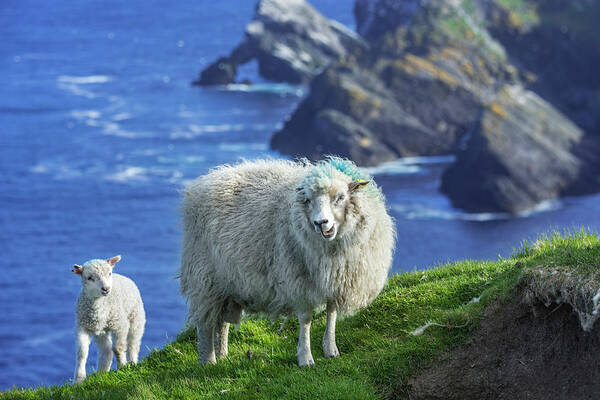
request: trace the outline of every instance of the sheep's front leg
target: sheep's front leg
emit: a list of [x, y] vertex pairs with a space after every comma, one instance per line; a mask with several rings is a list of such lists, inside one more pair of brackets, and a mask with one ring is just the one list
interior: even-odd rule
[[227, 356], [228, 352], [228, 335], [230, 323], [220, 320], [217, 324], [215, 331], [216, 358], [222, 358]]
[[197, 325], [197, 343], [199, 362], [201, 364], [216, 364], [216, 359], [214, 345], [214, 325], [209, 323], [203, 322], [199, 322]]
[[111, 367], [113, 355], [112, 352], [112, 340], [109, 333], [105, 333], [100, 335], [95, 335], [94, 339], [98, 348], [99, 355], [98, 366], [98, 371], [104, 372], [105, 371], [109, 371]]
[[83, 381], [86, 377], [86, 364], [88, 355], [89, 347], [91, 340], [89, 334], [83, 330], [79, 329], [77, 332], [77, 346], [76, 367], [75, 371], [74, 380], [77, 383]]
[[334, 302], [328, 302], [326, 309], [327, 319], [325, 331], [322, 342], [324, 354], [325, 357], [339, 357], [340, 353], [336, 345], [335, 335], [335, 331], [337, 312], [337, 308]]
[[127, 341], [128, 327], [123, 327], [113, 333], [114, 336], [113, 351], [117, 361], [117, 367], [119, 368], [127, 363], [127, 356], [126, 352], [127, 346]]
[[301, 366], [309, 366], [315, 364], [311, 353], [310, 342], [310, 330], [312, 318], [312, 309], [311, 311], [299, 312], [298, 317], [300, 329], [297, 353], [298, 365]]

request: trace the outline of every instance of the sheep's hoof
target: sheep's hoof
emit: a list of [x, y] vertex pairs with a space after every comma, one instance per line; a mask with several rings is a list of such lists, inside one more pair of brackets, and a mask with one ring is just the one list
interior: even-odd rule
[[74, 380], [74, 382], [75, 384], [80, 383], [84, 380], [85, 380], [86, 376], [77, 376]]
[[324, 356], [327, 358], [335, 358], [340, 357], [340, 354], [338, 349], [335, 345], [331, 348], [324, 348]]
[[301, 367], [309, 367], [315, 364], [314, 359], [313, 361], [312, 355], [310, 355], [307, 357], [298, 358], [298, 365]]

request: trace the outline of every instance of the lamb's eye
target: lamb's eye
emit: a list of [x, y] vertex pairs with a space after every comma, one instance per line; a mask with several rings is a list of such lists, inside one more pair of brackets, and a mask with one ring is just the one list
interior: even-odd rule
[[93, 279], [94, 278], [90, 276], [89, 275], [88, 280], [92, 281]]
[[109, 275], [110, 277], [112, 274], [112, 272], [110, 272]]
[[344, 194], [340, 194], [337, 198], [336, 201], [339, 202], [343, 201], [345, 199], [345, 195]]

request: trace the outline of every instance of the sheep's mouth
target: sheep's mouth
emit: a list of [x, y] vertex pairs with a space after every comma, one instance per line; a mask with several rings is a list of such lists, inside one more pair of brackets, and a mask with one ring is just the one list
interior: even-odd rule
[[330, 240], [334, 238], [336, 232], [335, 231], [335, 225], [332, 225], [332, 226], [329, 230], [325, 231], [324, 232], [321, 228], [321, 233], [323, 237], [324, 238]]
[[106, 290], [105, 292], [105, 290], [101, 290], [101, 292], [103, 296], [107, 296], [110, 292], [110, 290]]

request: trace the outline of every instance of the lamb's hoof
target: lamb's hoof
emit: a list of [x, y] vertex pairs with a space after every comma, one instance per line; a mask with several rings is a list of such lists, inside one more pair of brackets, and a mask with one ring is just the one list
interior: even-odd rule
[[214, 365], [216, 364], [216, 360], [213, 356], [213, 358], [203, 359], [199, 359], [199, 364], [202, 365]]
[[76, 378], [75, 376], [74, 382], [75, 384], [80, 383], [84, 380], [85, 380], [86, 376], [77, 376]]
[[338, 349], [335, 345], [331, 348], [325, 348], [324, 346], [324, 356], [327, 358], [335, 358], [340, 357], [340, 354]]
[[307, 356], [309, 357], [299, 357], [298, 360], [298, 365], [301, 367], [308, 367], [314, 365], [315, 363], [312, 357], [312, 355]]

